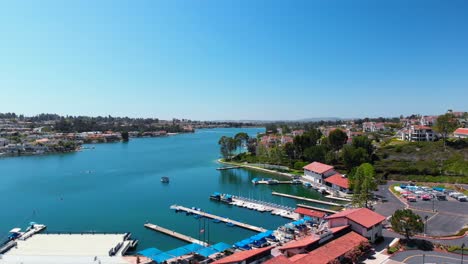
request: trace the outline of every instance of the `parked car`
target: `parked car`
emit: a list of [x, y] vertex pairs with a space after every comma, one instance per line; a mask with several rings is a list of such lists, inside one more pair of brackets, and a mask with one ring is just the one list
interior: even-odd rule
[[425, 194], [421, 196], [422, 200], [423, 200], [427, 201], [432, 199], [432, 195], [426, 194]]
[[443, 192], [448, 195], [449, 194], [452, 192], [455, 192], [453, 190], [449, 189], [445, 189]]
[[455, 199], [455, 196], [460, 196], [461, 194], [461, 193], [454, 191], [453, 191], [448, 194], [450, 197], [454, 197]]
[[412, 202], [416, 202], [417, 200], [416, 196], [412, 195], [406, 197], [407, 201]]
[[466, 202], [468, 199], [468, 197], [464, 195], [460, 195], [462, 196], [458, 196], [457, 199], [458, 201], [462, 202]]

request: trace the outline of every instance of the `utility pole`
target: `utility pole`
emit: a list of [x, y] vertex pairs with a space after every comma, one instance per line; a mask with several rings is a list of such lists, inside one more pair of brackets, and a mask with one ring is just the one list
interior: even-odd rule
[[425, 224], [424, 229], [425, 229], [424, 234], [426, 237], [427, 233], [427, 229], [428, 215], [426, 215], [424, 216], [425, 220]]
[[462, 243], [461, 248], [462, 253], [461, 258], [461, 264], [463, 264], [464, 251], [465, 243]]

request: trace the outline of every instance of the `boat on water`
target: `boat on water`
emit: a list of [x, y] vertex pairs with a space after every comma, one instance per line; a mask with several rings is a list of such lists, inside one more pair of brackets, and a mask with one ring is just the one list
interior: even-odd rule
[[218, 219], [213, 219], [212, 223], [213, 222], [215, 223], [219, 223], [222, 221]]
[[235, 226], [232, 222], [228, 222], [225, 224], [229, 227], [234, 227]]
[[318, 187], [318, 192], [319, 192], [323, 195], [328, 194], [328, 192], [326, 187], [320, 187], [319, 189]]
[[161, 178], [161, 182], [164, 183], [169, 183], [169, 178], [165, 176], [164, 176], [162, 177]]

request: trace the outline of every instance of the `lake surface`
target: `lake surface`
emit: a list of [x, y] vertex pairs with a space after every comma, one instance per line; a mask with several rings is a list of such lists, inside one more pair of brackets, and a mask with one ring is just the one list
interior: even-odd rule
[[[0, 228], [0, 240], [4, 238], [12, 227], [24, 227], [31, 221], [46, 224], [49, 231], [70, 231], [131, 232], [140, 242], [138, 250], [151, 247], [167, 250], [186, 244], [186, 243], [144, 228], [143, 226], [146, 221], [198, 238], [200, 229], [199, 220], [181, 213], [177, 214], [169, 209], [170, 205], [177, 204], [189, 207], [195, 206], [211, 213], [266, 228], [273, 229], [290, 221], [281, 217], [231, 206], [210, 200], [209, 195], [215, 191], [234, 194], [273, 202], [294, 207], [297, 201], [270, 195], [272, 190], [303, 196], [318, 198], [318, 194], [301, 186], [282, 185], [274, 186], [254, 186], [250, 180], [256, 177], [272, 177], [271, 175], [255, 171], [240, 169], [217, 172], [219, 153], [218, 139], [223, 135], [232, 136], [241, 131], [246, 132], [252, 136], [265, 130], [258, 128], [243, 129], [204, 129], [192, 134], [184, 134], [168, 137], [131, 139], [130, 143], [117, 143], [86, 145], [93, 148], [70, 154], [4, 158], [0, 159], [0, 191], [1, 195]], [[243, 229], [210, 222], [206, 232], [210, 242], [225, 242], [230, 244], [256, 234]], [[161, 176], [168, 176], [171, 182], [167, 185], [160, 182]]]

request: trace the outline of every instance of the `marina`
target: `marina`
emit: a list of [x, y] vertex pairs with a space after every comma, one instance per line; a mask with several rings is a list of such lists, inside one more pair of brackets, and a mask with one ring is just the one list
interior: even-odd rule
[[343, 207], [345, 205], [341, 204], [320, 200], [309, 198], [296, 196], [283, 193], [276, 192], [272, 192], [272, 195], [275, 195], [289, 198], [306, 201], [315, 203], [322, 204], [326, 205], [333, 206]]
[[282, 184], [302, 184], [302, 181], [297, 179], [289, 180], [285, 181], [281, 181], [269, 178], [265, 178], [259, 179], [260, 178], [255, 178], [251, 180], [254, 185], [261, 184], [273, 185]]
[[231, 226], [236, 226], [253, 231], [258, 232], [264, 232], [268, 230], [266, 229], [237, 221], [228, 218], [222, 217], [208, 213], [204, 212], [200, 210], [193, 209], [182, 206], [176, 205], [171, 205], [173, 206], [169, 207], [177, 212], [181, 211], [192, 214], [199, 215], [200, 217], [204, 217], [216, 220], [218, 220], [227, 224]]
[[215, 191], [210, 197], [211, 199], [216, 200], [232, 205], [244, 208], [261, 212], [269, 212], [273, 215], [279, 216], [290, 219], [295, 220], [299, 219], [299, 215], [296, 213], [294, 213], [295, 208], [276, 204], [264, 201], [256, 200], [244, 197], [236, 196], [228, 194], [221, 194]]
[[148, 223], [147, 223], [143, 225], [145, 227], [152, 230], [177, 238], [177, 239], [191, 243], [194, 243], [203, 246], [209, 246], [208, 243], [201, 241], [186, 235], [165, 228], [154, 224]]

